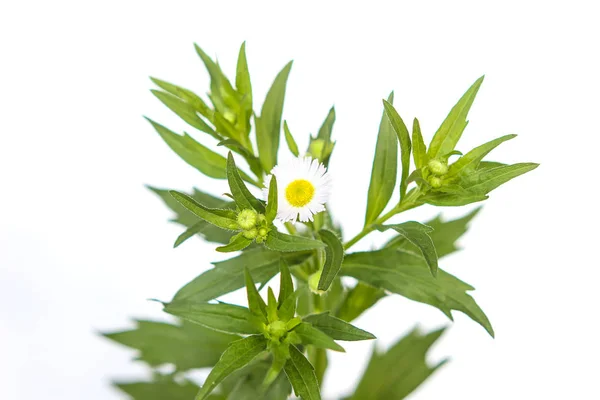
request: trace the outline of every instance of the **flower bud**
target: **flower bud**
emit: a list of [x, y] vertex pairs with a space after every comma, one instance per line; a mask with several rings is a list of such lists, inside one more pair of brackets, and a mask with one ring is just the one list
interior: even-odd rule
[[266, 237], [268, 233], [268, 232], [266, 228], [260, 228], [258, 231], [258, 235], [264, 237]]
[[436, 189], [441, 187], [442, 185], [442, 181], [439, 177], [431, 176], [428, 181], [432, 187]]
[[431, 172], [435, 175], [443, 175], [447, 173], [448, 171], [448, 166], [446, 162], [437, 159], [433, 159], [429, 161], [428, 166]]
[[255, 227], [257, 221], [258, 215], [256, 211], [249, 209], [244, 209], [238, 214], [237, 218], [237, 222], [240, 228], [247, 230]]
[[281, 321], [275, 321], [268, 325], [268, 330], [269, 334], [275, 338], [279, 339], [285, 335], [287, 331], [287, 327], [285, 322]]
[[247, 230], [243, 231], [243, 236], [248, 239], [255, 239], [258, 235], [258, 230], [255, 228], [254, 228]]

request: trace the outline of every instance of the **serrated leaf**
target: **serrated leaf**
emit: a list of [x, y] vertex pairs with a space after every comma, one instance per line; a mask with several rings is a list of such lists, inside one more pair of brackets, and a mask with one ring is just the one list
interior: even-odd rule
[[507, 165], [489, 169], [478, 170], [468, 176], [461, 182], [461, 186], [470, 192], [476, 195], [484, 196], [496, 188], [514, 178], [533, 170], [539, 166], [539, 164], [533, 163], [517, 163], [519, 164]]
[[250, 312], [255, 316], [260, 318], [262, 320], [267, 321], [267, 306], [256, 288], [255, 284], [247, 266], [244, 270], [245, 281], [246, 287], [248, 304]]
[[228, 153], [226, 173], [231, 193], [240, 209], [253, 209], [260, 213], [264, 213], [265, 209], [263, 204], [253, 196], [244, 183], [237, 167], [235, 161], [231, 152]]
[[470, 87], [452, 109], [432, 139], [428, 151], [428, 156], [430, 159], [439, 158], [453, 151], [463, 132], [467, 124], [466, 118], [485, 76], [482, 76]]
[[263, 284], [276, 275], [279, 270], [280, 259], [282, 258], [290, 265], [298, 264], [310, 256], [311, 252], [281, 254], [262, 247], [257, 247], [245, 251], [236, 257], [223, 261], [214, 263], [215, 267], [201, 274], [178, 291], [173, 300], [174, 301], [185, 299], [195, 302], [206, 302], [245, 286], [244, 269], [247, 266], [254, 280]]
[[289, 149], [292, 154], [296, 157], [298, 157], [299, 153], [298, 147], [290, 131], [288, 126], [287, 121], [284, 121], [284, 129], [285, 139]]
[[270, 172], [277, 163], [277, 153], [279, 146], [282, 114], [285, 96], [287, 80], [293, 63], [289, 62], [276, 77], [272, 85], [267, 94], [261, 110], [260, 118], [255, 116], [257, 145], [259, 150], [259, 158], [264, 171]]
[[342, 302], [337, 314], [339, 318], [347, 322], [350, 322], [355, 319], [368, 309], [378, 302], [381, 298], [385, 297], [385, 292], [381, 289], [358, 281], [357, 285], [348, 292]]
[[294, 286], [291, 274], [288, 266], [285, 260], [281, 258], [280, 263], [280, 285], [278, 299], [278, 306], [280, 307], [286, 299], [294, 293]]
[[102, 334], [109, 339], [139, 351], [138, 359], [153, 367], [170, 363], [174, 364], [179, 372], [191, 369], [208, 367], [214, 365], [230, 342], [237, 340], [239, 336], [222, 333], [194, 324], [185, 321], [180, 325], [174, 325], [166, 323], [152, 321], [136, 320], [137, 327], [133, 329], [119, 332], [106, 333]]
[[323, 242], [327, 245], [325, 248], [326, 257], [321, 276], [318, 285], [319, 290], [327, 291], [335, 278], [341, 267], [344, 256], [344, 249], [343, 245], [335, 233], [328, 230], [323, 229], [319, 231], [319, 235]]
[[253, 240], [248, 238], [244, 237], [242, 232], [241, 232], [231, 237], [229, 244], [222, 246], [216, 248], [216, 251], [224, 253], [231, 252], [240, 251], [252, 244]]
[[474, 290], [474, 288], [439, 268], [437, 278], [432, 276], [426, 263], [421, 255], [391, 248], [387, 248], [377, 251], [355, 253], [346, 255], [341, 271], [342, 275], [351, 276], [370, 285], [381, 288], [419, 302], [431, 305], [439, 309], [452, 320], [451, 310], [461, 311], [486, 329], [490, 335], [494, 335], [493, 329], [487, 317], [470, 295], [465, 292]]
[[345, 352], [342, 346], [336, 343], [332, 338], [322, 331], [312, 326], [310, 323], [302, 322], [292, 330], [302, 339], [302, 344], [309, 344], [319, 348], [323, 348], [341, 352]]
[[231, 230], [238, 229], [237, 218], [235, 211], [224, 209], [210, 209], [202, 205], [187, 195], [183, 193], [175, 191], [170, 191], [169, 193], [188, 210], [205, 221], [210, 223], [220, 228]]
[[443, 360], [433, 365], [427, 362], [428, 352], [431, 347], [439, 338], [445, 329], [441, 329], [425, 335], [421, 334], [418, 330], [414, 330], [407, 335], [385, 352], [374, 350], [368, 365], [359, 383], [355, 392], [348, 400], [400, 400], [405, 398], [427, 379], [427, 378], [448, 360]]
[[194, 400], [204, 400], [217, 385], [232, 373], [248, 364], [266, 349], [267, 345], [267, 340], [261, 335], [252, 335], [240, 340], [233, 342], [225, 351], [206, 379], [202, 387], [196, 396]]
[[255, 327], [250, 322], [251, 314], [247, 308], [231, 304], [223, 303], [212, 304], [210, 303], [198, 303], [186, 300], [181, 300], [164, 304], [164, 311], [168, 313], [179, 317], [187, 321], [198, 324], [208, 328], [224, 332], [242, 334], [250, 334], [259, 333]]
[[278, 194], [277, 181], [275, 175], [272, 175], [269, 185], [268, 197], [266, 210], [265, 215], [268, 223], [270, 223], [276, 218], [278, 209]]
[[197, 385], [187, 379], [180, 383], [176, 382], [171, 378], [164, 376], [159, 380], [151, 382], [142, 381], [136, 382], [114, 382], [113, 385], [123, 392], [130, 396], [134, 400], [190, 400], [195, 396], [199, 389]]
[[152, 94], [160, 100], [161, 102], [182, 119], [191, 126], [201, 131], [209, 134], [218, 140], [223, 138], [215, 132], [213, 128], [208, 125], [198, 114], [194, 107], [183, 100], [171, 94], [157, 90], [151, 90]]
[[303, 354], [293, 345], [290, 345], [290, 357], [286, 363], [284, 369], [289, 381], [292, 385], [296, 396], [300, 397], [303, 400], [321, 400], [319, 385], [313, 367]]
[[408, 221], [403, 223], [391, 225], [381, 225], [377, 226], [378, 230], [383, 232], [389, 229], [393, 229], [418, 248], [422, 254], [434, 278], [437, 274], [438, 266], [438, 257], [435, 246], [430, 234], [433, 230], [433, 228], [415, 221]]
[[314, 327], [321, 331], [333, 339], [337, 340], [354, 341], [377, 339], [374, 335], [358, 328], [340, 319], [330, 315], [328, 311], [324, 313], [309, 315], [303, 318], [304, 321], [309, 323]]
[[510, 135], [506, 135], [488, 142], [473, 149], [459, 159], [449, 167], [447, 177], [452, 177], [458, 175], [464, 171], [468, 173], [477, 169], [482, 159], [494, 149], [502, 143], [516, 137], [517, 135], [512, 134]]
[[416, 117], [413, 121], [412, 141], [413, 149], [413, 157], [416, 169], [420, 169], [426, 165], [428, 161], [426, 149], [423, 137], [421, 131], [419, 122]]
[[408, 183], [407, 180], [410, 170], [411, 141], [409, 132], [404, 122], [392, 104], [384, 100], [384, 109], [392, 127], [398, 138], [400, 144], [402, 169], [401, 173], [400, 194], [401, 200], [405, 196]]
[[324, 243], [320, 241], [300, 236], [284, 234], [274, 229], [269, 232], [265, 244], [269, 249], [282, 252], [304, 251], [317, 249], [326, 247]]
[[[365, 226], [369, 225], [377, 219], [388, 203], [394, 190], [397, 176], [397, 163], [398, 141], [397, 136], [394, 131], [385, 111], [384, 112], [380, 124], [376, 147], [368, 193], [367, 208], [365, 220]], [[393, 91], [387, 100], [391, 103], [393, 102]]]

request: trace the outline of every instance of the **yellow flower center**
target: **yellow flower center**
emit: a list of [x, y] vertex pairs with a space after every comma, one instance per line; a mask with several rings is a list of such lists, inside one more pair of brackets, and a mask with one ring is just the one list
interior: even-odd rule
[[295, 207], [302, 207], [306, 205], [310, 202], [314, 195], [315, 189], [311, 182], [303, 179], [299, 179], [290, 183], [287, 187], [285, 192], [286, 198], [291, 205]]

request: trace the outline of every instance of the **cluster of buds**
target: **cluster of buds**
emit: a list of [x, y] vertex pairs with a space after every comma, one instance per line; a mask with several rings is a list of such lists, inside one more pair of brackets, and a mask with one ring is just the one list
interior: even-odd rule
[[423, 176], [431, 186], [435, 189], [440, 188], [443, 183], [443, 179], [444, 175], [448, 173], [448, 164], [446, 159], [432, 159], [427, 163], [426, 171], [429, 172], [428, 177]]
[[265, 241], [270, 230], [267, 220], [264, 214], [257, 213], [255, 210], [249, 209], [244, 209], [237, 215], [237, 222], [240, 229], [242, 229], [242, 233], [245, 238], [256, 241], [257, 243], [261, 243]]

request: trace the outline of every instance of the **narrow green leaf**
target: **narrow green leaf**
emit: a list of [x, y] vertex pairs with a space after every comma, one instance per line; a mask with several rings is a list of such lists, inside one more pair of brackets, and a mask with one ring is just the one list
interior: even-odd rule
[[261, 117], [255, 117], [256, 123], [256, 135], [259, 152], [259, 158], [264, 170], [268, 172], [277, 164], [277, 153], [279, 146], [281, 122], [285, 96], [287, 80], [293, 63], [289, 62], [276, 77], [272, 85], [267, 94], [261, 110]]
[[196, 396], [194, 400], [205, 400], [216, 386], [228, 376], [235, 371], [250, 363], [251, 361], [265, 350], [267, 346], [267, 340], [261, 335], [252, 335], [240, 340], [233, 342], [225, 351], [206, 379], [202, 387]]
[[199, 113], [212, 123], [214, 119], [213, 110], [197, 95], [191, 91], [182, 87], [173, 84], [156, 78], [151, 77], [151, 80], [160, 88], [184, 101], [190, 105]]
[[299, 153], [298, 147], [290, 131], [288, 126], [287, 121], [284, 121], [284, 130], [286, 142], [292, 154], [296, 157], [298, 157]]
[[237, 90], [242, 96], [242, 102], [243, 106], [246, 111], [249, 117], [252, 113], [252, 88], [248, 66], [247, 61], [245, 49], [245, 42], [243, 42], [240, 48], [238, 58], [236, 73], [236, 86]]
[[268, 198], [265, 216], [269, 224], [276, 218], [278, 209], [278, 194], [277, 181], [275, 175], [272, 175], [269, 185]]
[[[397, 136], [394, 132], [386, 113], [384, 111], [380, 124], [368, 193], [367, 208], [365, 222], [365, 226], [369, 225], [377, 219], [388, 203], [394, 190], [397, 176], [397, 163], [398, 141]], [[391, 103], [393, 102], [393, 91], [387, 100]]]
[[481, 309], [467, 292], [475, 289], [439, 268], [436, 279], [432, 276], [426, 263], [421, 255], [391, 248], [386, 248], [378, 251], [354, 253], [346, 255], [340, 274], [347, 276], [351, 276], [370, 285], [381, 288], [419, 302], [431, 305], [439, 309], [448, 317], [452, 318], [451, 310], [457, 310], [462, 312], [485, 328], [492, 337], [494, 332], [488, 319]]
[[331, 137], [333, 126], [335, 122], [336, 117], [335, 108], [331, 107], [326, 118], [323, 123], [318, 132], [317, 138], [323, 140], [327, 142], [331, 142]]
[[449, 167], [447, 177], [452, 177], [457, 175], [464, 171], [468, 173], [477, 169], [482, 159], [494, 149], [502, 143], [516, 137], [517, 135], [512, 134], [500, 137], [475, 148], [459, 159]]
[[319, 231], [319, 235], [322, 240], [327, 246], [325, 248], [326, 258], [322, 273], [318, 285], [319, 290], [327, 291], [332, 283], [341, 267], [344, 255], [344, 249], [343, 245], [335, 233], [328, 230], [323, 229]]
[[227, 334], [209, 329], [202, 326], [184, 321], [180, 326], [161, 322], [136, 320], [136, 328], [119, 332], [105, 333], [101, 334], [107, 338], [118, 343], [139, 350], [139, 355], [135, 358], [143, 361], [153, 367], [169, 363], [175, 365], [178, 371], [185, 371], [191, 369], [208, 367], [212, 366], [218, 361], [221, 354], [232, 341], [239, 339], [239, 336]]
[[286, 299], [294, 293], [294, 286], [291, 274], [288, 266], [285, 260], [281, 258], [280, 263], [280, 286], [278, 300], [278, 306], [280, 307]]
[[427, 354], [432, 345], [439, 339], [445, 329], [437, 330], [425, 335], [415, 329], [385, 352], [379, 352], [375, 347], [372, 356], [355, 392], [348, 400], [400, 400], [405, 398], [420, 385], [434, 372], [448, 360], [443, 360], [433, 365], [427, 362]]
[[255, 284], [249, 271], [247, 267], [244, 270], [247, 293], [248, 307], [251, 313], [256, 316], [266, 321], [267, 313], [267, 307], [264, 301], [256, 288]]
[[303, 354], [293, 345], [290, 345], [290, 357], [286, 363], [284, 369], [287, 376], [294, 390], [295, 395], [299, 397], [303, 400], [321, 400], [319, 385], [313, 367]]
[[439, 158], [453, 151], [463, 132], [467, 124], [466, 118], [485, 76], [482, 76], [471, 86], [452, 109], [432, 139], [428, 151], [428, 156], [430, 159]]
[[413, 157], [416, 168], [420, 169], [426, 165], [428, 161], [426, 149], [423, 137], [421, 131], [419, 122], [416, 117], [413, 121], [412, 143], [413, 147]]
[[235, 92], [229, 80], [226, 78], [218, 64], [213, 61], [196, 43], [195, 48], [197, 53], [200, 57], [209, 73], [211, 80], [211, 92], [209, 96], [211, 99], [216, 109], [221, 112], [226, 109], [224, 95], [225, 95], [231, 98], [235, 97]]
[[191, 126], [201, 131], [209, 134], [218, 140], [222, 139], [220, 135], [215, 132], [197, 113], [195, 108], [191, 105], [177, 97], [171, 94], [157, 90], [151, 90], [154, 96], [158, 98], [161, 102], [182, 119]]
[[303, 318], [304, 321], [309, 323], [314, 327], [320, 330], [333, 339], [348, 341], [355, 341], [377, 339], [374, 335], [358, 328], [340, 319], [330, 315], [328, 311], [324, 313], [310, 315]]
[[485, 195], [476, 195], [478, 194], [467, 195], [437, 192], [433, 192], [419, 198], [421, 202], [422, 201], [425, 203], [437, 206], [462, 206], [486, 200], [489, 198]]
[[326, 247], [324, 243], [320, 241], [300, 236], [290, 235], [279, 232], [274, 229], [269, 232], [265, 244], [269, 249], [282, 252], [305, 251]]
[[226, 179], [226, 162], [225, 158], [202, 145], [186, 134], [182, 136], [175, 133], [150, 119], [146, 118], [152, 125], [169, 147], [187, 163], [209, 177], [220, 179]]
[[383, 232], [389, 229], [393, 229], [417, 247], [421, 252], [434, 278], [437, 274], [438, 266], [438, 257], [433, 240], [430, 235], [433, 230], [432, 228], [415, 221], [408, 221], [403, 223], [391, 225], [381, 225], [377, 226], [378, 230]]
[[201, 220], [189, 228], [184, 231], [183, 233], [178, 236], [174, 244], [174, 248], [176, 248], [189, 239], [197, 234], [201, 233], [207, 225], [205, 220]]
[[187, 209], [204, 220], [220, 228], [231, 230], [238, 229], [236, 211], [224, 209], [210, 209], [202, 205], [187, 195], [183, 193], [175, 191], [168, 192], [180, 203]]
[[240, 209], [253, 209], [261, 213], [264, 213], [265, 209], [264, 205], [257, 199], [253, 196], [244, 183], [236, 166], [235, 161], [231, 152], [229, 152], [227, 160], [227, 166], [226, 173], [231, 193]]
[[401, 154], [401, 161], [402, 169], [401, 174], [400, 193], [401, 199], [405, 196], [408, 183], [407, 180], [410, 170], [411, 141], [409, 132], [404, 122], [392, 104], [384, 100], [383, 103], [385, 112], [391, 125], [397, 136], [400, 144]]
[[186, 379], [181, 382], [177, 382], [170, 377], [166, 376], [160, 376], [157, 381], [149, 382], [140, 381], [138, 382], [114, 382], [113, 385], [126, 394], [133, 400], [189, 400], [193, 398], [200, 388], [194, 383]]
[[381, 298], [385, 297], [385, 291], [381, 289], [358, 281], [357, 285], [348, 292], [342, 302], [337, 313], [337, 317], [347, 322], [351, 322], [359, 316], [365, 311], [377, 303]]
[[282, 321], [287, 322], [295, 317], [297, 306], [297, 299], [300, 293], [299, 291], [296, 291], [291, 294], [283, 301], [279, 307], [278, 312], [279, 317]]
[[260, 333], [249, 321], [251, 314], [247, 308], [235, 305], [224, 303], [210, 304], [212, 303], [197, 303], [186, 300], [182, 300], [164, 304], [164, 311], [168, 313], [179, 317], [187, 321], [220, 331], [231, 333], [244, 334], [251, 334]]
[[502, 166], [506, 166], [507, 164], [502, 163], [498, 162], [488, 161], [481, 161], [477, 169], [480, 170], [496, 168]]
[[334, 350], [334, 351], [345, 352], [342, 346], [336, 343], [332, 338], [322, 331], [312, 326], [310, 323], [302, 322], [294, 328], [293, 332], [295, 332], [302, 340], [303, 344], [308, 344], [313, 345], [320, 348], [324, 348]]
[[261, 283], [265, 283], [275, 276], [279, 270], [282, 257], [290, 265], [300, 264], [310, 256], [312, 252], [290, 253], [280, 253], [269, 250], [262, 246], [246, 250], [239, 255], [230, 259], [214, 263], [215, 267], [204, 272], [192, 280], [177, 292], [173, 301], [185, 299], [195, 302], [205, 302], [244, 287], [245, 283], [244, 267], [247, 267], [255, 280]]
[[484, 196], [499, 186], [509, 181], [514, 178], [533, 170], [539, 166], [539, 164], [533, 163], [517, 163], [519, 164], [508, 165], [477, 171], [465, 178], [461, 185], [470, 192]]
[[254, 240], [244, 237], [242, 231], [232, 237], [228, 245], [222, 246], [216, 248], [216, 251], [224, 253], [238, 251], [242, 250], [249, 246]]

